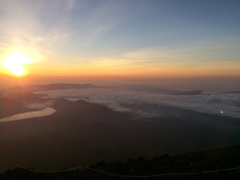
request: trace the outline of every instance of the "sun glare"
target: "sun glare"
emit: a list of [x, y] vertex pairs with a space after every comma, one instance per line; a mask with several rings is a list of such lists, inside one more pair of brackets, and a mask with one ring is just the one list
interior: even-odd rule
[[15, 52], [5, 57], [3, 64], [3, 65], [7, 70], [10, 73], [14, 75], [19, 77], [22, 76], [26, 75], [27, 72], [25, 68], [24, 67], [25, 64], [28, 64], [32, 62], [32, 60], [25, 54], [21, 52]]

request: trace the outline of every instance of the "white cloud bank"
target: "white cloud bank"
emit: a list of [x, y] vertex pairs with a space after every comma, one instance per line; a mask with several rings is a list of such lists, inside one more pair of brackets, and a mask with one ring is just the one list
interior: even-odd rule
[[[86, 89], [80, 89], [62, 90], [46, 91], [40, 93], [45, 93], [47, 98], [58, 98], [62, 97], [73, 101], [78, 100], [84, 100], [89, 102], [102, 104], [107, 106], [117, 111], [125, 112], [128, 111], [132, 111], [132, 109], [126, 108], [122, 104], [142, 105], [141, 104], [158, 106], [159, 105], [173, 106], [174, 107], [202, 112], [212, 114], [223, 114], [226, 116], [240, 118], [240, 93], [219, 93], [213, 92], [208, 95], [170, 95], [155, 93], [135, 91], [136, 90], [128, 90], [112, 88], [90, 88]], [[135, 111], [137, 113], [141, 113], [151, 115], [155, 115], [147, 110], [145, 112]]]

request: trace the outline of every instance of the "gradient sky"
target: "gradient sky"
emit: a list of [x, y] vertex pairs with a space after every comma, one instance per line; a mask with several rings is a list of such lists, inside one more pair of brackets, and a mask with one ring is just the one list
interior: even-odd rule
[[[240, 0], [234, 0], [0, 0], [0, 63], [8, 55], [14, 52], [22, 52], [32, 58], [34, 62], [25, 66], [30, 75], [89, 76], [131, 76], [154, 77], [193, 77], [197, 76], [204, 77], [212, 76], [223, 77], [229, 76], [234, 77], [240, 77]], [[6, 73], [2, 68], [1, 73]]]

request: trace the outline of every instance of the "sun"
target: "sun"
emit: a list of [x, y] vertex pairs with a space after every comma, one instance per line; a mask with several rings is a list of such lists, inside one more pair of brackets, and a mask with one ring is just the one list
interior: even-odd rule
[[25, 54], [21, 52], [15, 52], [10, 54], [4, 58], [3, 65], [6, 69], [7, 71], [13, 75], [18, 77], [25, 76], [27, 73], [26, 68], [25, 70], [24, 65], [28, 64], [32, 62], [31, 58], [29, 57]]

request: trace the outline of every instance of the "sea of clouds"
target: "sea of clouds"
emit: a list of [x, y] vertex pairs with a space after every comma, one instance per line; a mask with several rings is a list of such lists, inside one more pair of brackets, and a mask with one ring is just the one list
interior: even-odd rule
[[146, 105], [153, 106], [156, 108], [159, 106], [170, 106], [178, 108], [190, 110], [212, 114], [219, 114], [231, 117], [240, 118], [240, 93], [230, 93], [211, 92], [195, 95], [183, 95], [167, 94], [155, 92], [140, 91], [136, 90], [132, 90], [120, 88], [88, 88], [84, 89], [79, 89], [57, 90], [37, 92], [37, 93], [46, 94], [45, 98], [64, 98], [73, 101], [80, 100], [84, 100], [89, 102], [102, 104], [107, 106], [117, 111], [124, 112], [135, 112], [140, 114], [144, 114], [150, 116], [156, 115], [156, 113], [149, 112], [149, 108], [142, 109], [137, 112], [136, 109], [131, 109], [131, 106], [125, 106], [126, 104], [131, 105], [143, 105], [143, 103], [146, 108]]

